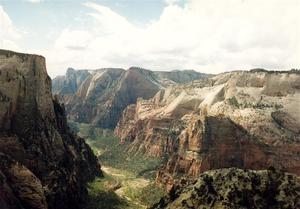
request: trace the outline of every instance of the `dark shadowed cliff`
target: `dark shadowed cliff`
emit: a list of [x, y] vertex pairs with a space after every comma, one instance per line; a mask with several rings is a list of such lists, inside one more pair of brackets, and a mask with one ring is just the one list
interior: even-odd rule
[[9, 51], [0, 50], [0, 209], [22, 208], [27, 209], [54, 209], [81, 208], [81, 204], [87, 193], [86, 187], [86, 183], [91, 180], [96, 176], [102, 175], [100, 168], [96, 158], [89, 147], [83, 139], [71, 133], [67, 125], [64, 107], [60, 105], [56, 98], [52, 99], [51, 86], [51, 81], [46, 71], [45, 60], [42, 56], [17, 53]]

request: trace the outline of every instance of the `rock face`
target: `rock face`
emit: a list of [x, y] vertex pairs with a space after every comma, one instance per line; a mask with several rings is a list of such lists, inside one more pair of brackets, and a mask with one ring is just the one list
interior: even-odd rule
[[75, 94], [82, 83], [90, 74], [88, 70], [75, 70], [72, 68], [68, 68], [65, 76], [58, 76], [54, 79], [52, 81], [52, 91], [54, 94], [65, 95], [71, 94]]
[[242, 208], [249, 209], [255, 208], [285, 209], [300, 208], [300, 179], [295, 175], [271, 170], [253, 171], [249, 170], [245, 171], [240, 169], [232, 168], [209, 171], [201, 174], [197, 180], [191, 183], [182, 180], [181, 182], [184, 186], [179, 185], [170, 192], [169, 196], [164, 198], [155, 206], [151, 209], [160, 209], [164, 208], [169, 209], [185, 209], [192, 208], [203, 209], [207, 208], [214, 209], [238, 209]]
[[196, 176], [205, 171], [213, 169], [235, 167], [246, 169], [264, 169], [270, 166], [282, 169], [295, 174], [300, 174], [300, 137], [299, 133], [300, 127], [300, 74], [296, 72], [258, 72], [238, 71], [218, 75], [212, 78], [203, 79], [186, 84], [173, 86], [159, 92], [152, 98], [148, 100], [139, 99], [135, 105], [128, 106], [124, 111], [115, 131], [115, 135], [121, 138], [121, 143], [130, 143], [129, 152], [140, 152], [150, 156], [167, 158], [167, 162], [157, 174], [158, 181], [163, 182], [167, 185], [172, 185], [173, 176], [185, 174]]
[[65, 114], [64, 107], [59, 104], [56, 98], [52, 99], [51, 88], [51, 81], [46, 71], [45, 60], [42, 56], [24, 54], [8, 51], [0, 50], [0, 208], [8, 209], [13, 208], [36, 209], [54, 209], [81, 208], [81, 204], [87, 193], [86, 186], [87, 181], [91, 180], [97, 175], [102, 175], [101, 170], [96, 158], [87, 144], [80, 138], [71, 133], [68, 129]]
[[159, 72], [133, 67], [127, 70], [112, 68], [101, 69], [93, 71], [78, 71], [68, 70], [66, 76], [54, 79], [53, 84], [54, 93], [58, 93], [64, 102], [69, 119], [79, 122], [92, 123], [104, 128], [115, 128], [123, 110], [130, 104], [134, 104], [139, 97], [146, 99], [153, 97], [159, 90], [175, 84], [187, 82], [207, 76], [206, 74], [199, 73], [189, 70], [183, 71]]

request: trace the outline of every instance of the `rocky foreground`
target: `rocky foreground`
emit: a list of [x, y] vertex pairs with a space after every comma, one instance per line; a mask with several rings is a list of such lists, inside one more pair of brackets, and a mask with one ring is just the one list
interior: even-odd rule
[[45, 60], [42, 56], [17, 53], [9, 51], [0, 50], [0, 209], [54, 209], [81, 208], [81, 204], [87, 195], [86, 183], [91, 180], [96, 176], [102, 175], [100, 168], [96, 158], [89, 147], [82, 138], [77, 137], [68, 130], [64, 107], [59, 104], [57, 100], [52, 98], [51, 89], [51, 81], [46, 71]]
[[208, 75], [196, 72], [191, 70], [181, 71], [162, 72], [152, 71], [135, 67], [133, 67], [127, 70], [116, 68], [108, 68], [91, 71], [87, 70], [76, 70], [69, 68], [67, 71], [65, 76], [60, 76], [53, 79], [53, 93], [59, 95], [65, 105], [68, 116], [69, 119], [78, 122], [91, 123], [103, 128], [114, 129], [124, 109], [130, 104], [134, 104], [139, 97], [146, 99], [153, 97], [158, 91], [172, 85], [180, 83], [185, 83], [197, 79], [208, 76]]
[[174, 187], [168, 196], [164, 198], [156, 205], [151, 209], [190, 209], [194, 208], [201, 209], [248, 209], [252, 208], [259, 209], [293, 209], [300, 208], [300, 178], [294, 175], [273, 170], [275, 169], [258, 171], [235, 169], [237, 168], [231, 168], [227, 169], [223, 169], [208, 171], [200, 175], [198, 179], [193, 182], [181, 181], [181, 185]]
[[185, 84], [173, 86], [159, 92], [151, 99], [147, 100], [139, 99], [136, 104], [128, 106], [124, 111], [120, 120], [115, 130], [115, 134], [121, 138], [121, 142], [131, 144], [128, 152], [137, 153], [142, 153], [148, 156], [165, 158], [166, 162], [157, 175], [157, 180], [166, 184], [168, 188], [172, 188], [174, 177], [183, 175], [198, 176], [203, 172], [214, 169], [234, 167], [245, 169], [265, 169], [270, 166], [300, 175], [300, 75], [298, 71], [276, 72], [270, 72], [262, 70], [253, 70], [251, 71], [239, 71], [220, 74], [212, 78], [207, 78]]

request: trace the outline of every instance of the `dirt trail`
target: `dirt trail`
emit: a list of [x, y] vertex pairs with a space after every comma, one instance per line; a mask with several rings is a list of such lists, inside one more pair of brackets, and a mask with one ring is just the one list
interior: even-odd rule
[[124, 179], [128, 177], [124, 174], [122, 174], [120, 170], [112, 168], [113, 167], [101, 166], [101, 170], [102, 170], [106, 173], [113, 176], [120, 178], [124, 178]]
[[150, 181], [142, 177], [136, 177], [133, 173], [126, 171], [110, 167], [104, 166], [100, 167], [105, 173], [110, 175], [116, 178], [116, 180], [120, 181], [122, 186], [122, 187], [116, 190], [115, 191], [115, 192], [119, 197], [127, 199], [127, 200], [139, 205], [143, 208], [147, 207], [143, 205], [142, 204], [131, 199], [126, 193], [126, 191], [136, 191], [140, 190], [150, 184]]

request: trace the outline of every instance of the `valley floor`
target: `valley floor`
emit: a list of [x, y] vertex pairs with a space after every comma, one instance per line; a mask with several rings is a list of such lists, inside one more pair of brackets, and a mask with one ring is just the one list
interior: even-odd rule
[[131, 156], [126, 150], [126, 145], [120, 145], [118, 138], [114, 137], [109, 133], [105, 136], [103, 136], [103, 130], [94, 127], [88, 124], [82, 124], [70, 122], [70, 126], [80, 135], [85, 138], [87, 142], [91, 147], [98, 158], [101, 164], [102, 171], [104, 172], [104, 178], [97, 178], [94, 182], [90, 183], [88, 188], [89, 194], [86, 209], [144, 209], [159, 201], [164, 194], [164, 189], [155, 184], [155, 170], [162, 162], [158, 159], [146, 159], [142, 156]]
[[110, 183], [112, 187], [114, 187], [115, 184], [115, 188], [112, 188], [114, 192], [119, 198], [124, 199], [131, 205], [131, 203], [134, 207], [139, 208], [147, 208], [147, 205], [139, 200], [137, 196], [139, 192], [146, 188], [152, 182], [148, 179], [146, 179], [142, 177], [136, 177], [133, 173], [126, 171], [110, 167], [107, 167], [103, 166], [102, 169], [105, 173], [107, 178], [109, 175], [112, 181], [106, 180], [108, 179], [103, 179], [104, 182], [105, 180], [108, 184], [107, 186], [110, 187], [109, 185]]

